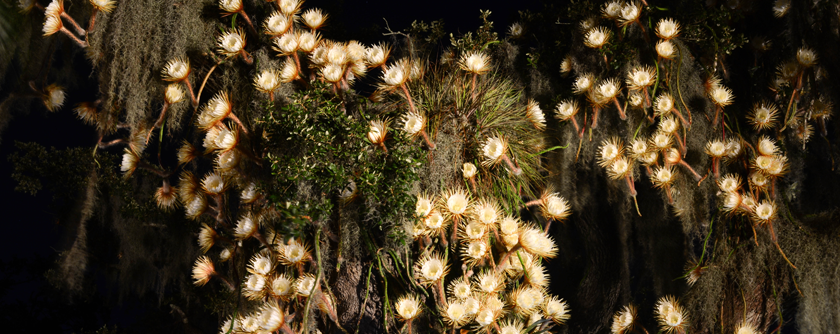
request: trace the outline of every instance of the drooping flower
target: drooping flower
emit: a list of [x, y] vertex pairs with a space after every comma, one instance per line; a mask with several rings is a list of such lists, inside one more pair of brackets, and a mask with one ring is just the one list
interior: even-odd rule
[[612, 334], [620, 334], [627, 333], [631, 332], [635, 325], [636, 317], [637, 312], [636, 307], [631, 304], [623, 307], [623, 309], [619, 311], [614, 315], [612, 324], [611, 329]]
[[529, 100], [526, 109], [526, 117], [536, 129], [540, 130], [544, 130], [546, 125], [545, 122], [545, 116], [540, 108], [538, 103], [533, 100]]
[[257, 230], [257, 224], [255, 223], [250, 215], [243, 215], [238, 221], [234, 231], [236, 238], [242, 240], [246, 239], [252, 236]]
[[542, 306], [543, 315], [552, 320], [559, 325], [564, 324], [570, 317], [570, 310], [567, 303], [562, 299], [555, 296], [550, 297], [545, 299], [545, 301]]
[[55, 34], [63, 28], [63, 23], [58, 15], [46, 15], [42, 30], [45, 36], [49, 36]]
[[201, 255], [196, 261], [193, 267], [192, 276], [194, 280], [194, 284], [201, 286], [205, 285], [215, 273], [215, 269], [213, 263], [208, 256]]
[[403, 130], [410, 135], [409, 136], [413, 138], [421, 134], [421, 131], [425, 130], [426, 122], [425, 117], [419, 113], [409, 111], [402, 117], [401, 121], [403, 124]]
[[372, 46], [366, 49], [365, 56], [366, 61], [368, 62], [369, 66], [373, 68], [381, 66], [385, 64], [391, 51], [390, 47], [387, 44], [381, 43]]
[[408, 79], [407, 67], [408, 63], [404, 59], [392, 64], [387, 66], [384, 70], [382, 77], [386, 87], [394, 88], [400, 86], [405, 83]]
[[791, 4], [790, 0], [776, 0], [772, 8], [775, 17], [779, 18], [785, 16], [790, 9], [791, 5]]
[[523, 249], [530, 253], [539, 257], [548, 258], [552, 258], [556, 256], [557, 252], [557, 248], [553, 239], [544, 232], [534, 227], [525, 227], [520, 230], [519, 235], [520, 233], [519, 243]]
[[508, 147], [507, 142], [503, 137], [499, 136], [491, 136], [486, 139], [482, 148], [482, 153], [484, 157], [482, 164], [486, 166], [492, 166], [498, 164], [503, 158], [503, 156], [506, 152]]
[[44, 96], [42, 98], [45, 105], [49, 111], [56, 111], [62, 107], [66, 99], [66, 95], [64, 89], [60, 85], [52, 84], [46, 87]]
[[595, 80], [594, 75], [590, 73], [584, 73], [577, 77], [573, 85], [573, 92], [576, 94], [583, 94], [587, 92], [591, 89], [594, 84]]

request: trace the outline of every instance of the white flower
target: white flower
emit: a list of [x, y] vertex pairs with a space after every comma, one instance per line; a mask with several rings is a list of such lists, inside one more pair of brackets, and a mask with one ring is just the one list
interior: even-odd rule
[[306, 26], [314, 30], [320, 28], [324, 23], [327, 17], [320, 9], [314, 8], [306, 11], [302, 14], [302, 17]]
[[423, 278], [427, 281], [436, 281], [440, 279], [443, 275], [446, 269], [440, 259], [435, 258], [431, 258], [425, 261], [421, 268], [421, 274]]
[[279, 39], [275, 39], [274, 42], [275, 46], [274, 49], [284, 54], [291, 54], [297, 51], [299, 44], [298, 35], [294, 33], [284, 33]]
[[210, 173], [212, 174], [207, 175], [202, 182], [202, 184], [205, 190], [206, 191], [211, 194], [218, 194], [222, 192], [225, 188], [225, 184], [223, 179], [220, 175], [215, 173]]
[[774, 4], [772, 10], [773, 8], [774, 16], [777, 17], [783, 17], [789, 11], [790, 7], [790, 0], [776, 0]]
[[126, 148], [123, 155], [122, 159], [121, 168], [120, 168], [123, 173], [126, 173], [126, 176], [130, 175], [136, 168], [139, 160], [138, 156], [128, 149]]
[[340, 65], [329, 63], [325, 67], [321, 68], [321, 73], [324, 78], [327, 82], [334, 83], [339, 82], [342, 78], [344, 71]]
[[417, 197], [415, 213], [417, 217], [424, 217], [428, 216], [431, 212], [433, 208], [432, 202], [431, 198], [421, 195]]
[[520, 234], [520, 238], [519, 243], [525, 250], [537, 256], [541, 257], [552, 258], [556, 255], [557, 249], [553, 240], [543, 232], [535, 228], [525, 228]]
[[411, 136], [415, 136], [419, 134], [425, 126], [425, 118], [421, 114], [414, 112], [409, 112], [402, 117], [403, 126], [403, 130]]
[[485, 327], [491, 324], [495, 319], [495, 315], [493, 311], [487, 308], [484, 308], [479, 311], [476, 316], [475, 320], [481, 327]]
[[256, 186], [254, 183], [250, 183], [246, 188], [242, 190], [240, 197], [241, 201], [248, 203], [252, 202], [257, 199], [256, 198], [257, 195]]
[[252, 274], [247, 277], [245, 284], [245, 289], [255, 292], [260, 291], [266, 286], [266, 282], [264, 277], [257, 275]]
[[206, 207], [207, 203], [204, 196], [193, 196], [192, 198], [186, 206], [186, 213], [187, 217], [192, 218], [196, 218], [201, 215]]
[[545, 116], [541, 109], [540, 109], [539, 105], [536, 101], [530, 100], [529, 101], [526, 108], [526, 116], [533, 126], [539, 130], [545, 129]]
[[604, 17], [610, 19], [617, 19], [621, 12], [622, 6], [620, 1], [611, 1], [605, 5], [602, 11]]
[[253, 220], [250, 216], [244, 216], [239, 220], [238, 220], [237, 224], [234, 230], [236, 236], [240, 239], [244, 239], [250, 237], [256, 231], [257, 227]]
[[655, 102], [654, 109], [659, 115], [666, 115], [670, 113], [674, 108], [674, 103], [673, 99], [669, 93], [663, 93], [657, 97]]
[[168, 85], [165, 91], [165, 99], [166, 103], [170, 104], [174, 104], [179, 102], [184, 99], [184, 92], [181, 88], [179, 84], [173, 84]]
[[299, 78], [298, 68], [295, 62], [292, 58], [287, 58], [284, 64], [280, 73], [280, 78], [281, 82], [285, 82], [287, 83]]
[[571, 100], [565, 100], [560, 103], [555, 109], [556, 113], [556, 117], [561, 120], [565, 120], [569, 119], [575, 115], [578, 111], [578, 109], [575, 101]]
[[387, 134], [388, 129], [387, 128], [387, 120], [384, 121], [380, 120], [375, 120], [370, 122], [370, 129], [367, 135], [369, 141], [374, 144], [379, 144], [383, 143]]
[[280, 0], [276, 2], [282, 13], [289, 16], [296, 14], [299, 9], [300, 5], [300, 0]]
[[568, 202], [562, 197], [561, 197], [555, 193], [551, 193], [543, 202], [543, 215], [550, 219], [561, 220], [565, 218], [570, 214], [570, 210]]
[[45, 106], [51, 111], [55, 111], [59, 109], [64, 104], [66, 97], [63, 87], [53, 84], [46, 87], [46, 95], [44, 99]]
[[401, 61], [394, 64], [387, 66], [383, 74], [383, 80], [385, 84], [391, 87], [401, 86], [408, 78], [406, 71], [405, 65], [406, 65], [405, 61]]
[[258, 254], [252, 258], [250, 265], [252, 272], [264, 276], [268, 275], [272, 268], [272, 263], [270, 258], [266, 255]]
[[289, 296], [292, 292], [292, 282], [289, 277], [284, 274], [280, 274], [280, 275], [274, 278], [271, 285], [271, 290], [274, 295], [279, 296]]
[[634, 67], [628, 74], [626, 81], [628, 86], [632, 90], [639, 90], [649, 86], [654, 83], [655, 76], [654, 69], [648, 66]]
[[410, 295], [408, 296], [404, 296], [397, 300], [396, 307], [395, 307], [399, 316], [403, 319], [408, 320], [414, 319], [416, 317], [420, 314], [420, 302], [417, 296]]
[[366, 61], [369, 63], [371, 67], [377, 67], [383, 65], [387, 59], [390, 52], [390, 48], [385, 44], [378, 44], [366, 49], [365, 56]]
[[518, 221], [514, 218], [510, 216], [508, 216], [504, 218], [499, 222], [500, 231], [501, 229], [502, 234], [511, 234], [515, 233], [518, 229], [519, 225]]
[[191, 70], [188, 60], [184, 58], [176, 58], [167, 62], [162, 71], [162, 75], [164, 80], [169, 81], [173, 81], [178, 82], [182, 81], [187, 78]]
[[586, 92], [590, 90], [594, 82], [594, 78], [592, 74], [587, 73], [577, 77], [573, 85], [573, 90], [575, 94], [581, 94]]
[[810, 67], [817, 63], [817, 56], [814, 51], [815, 50], [805, 47], [798, 49], [796, 56], [798, 62], [804, 67]]
[[460, 327], [460, 324], [464, 323], [466, 319], [466, 309], [464, 305], [455, 301], [454, 303], [450, 303], [447, 307], [445, 315], [446, 319], [454, 326]]
[[254, 82], [255, 87], [260, 91], [266, 93], [274, 91], [278, 87], [280, 83], [279, 78], [279, 73], [275, 70], [265, 70], [255, 77]]
[[469, 178], [473, 178], [476, 174], [477, 173], [477, 169], [475, 165], [469, 162], [467, 162], [463, 164], [462, 173], [463, 171], [463, 177], [469, 179]]
[[608, 41], [611, 35], [611, 31], [604, 27], [600, 27], [591, 29], [586, 33], [584, 42], [587, 47], [594, 48], [600, 48], [604, 46]]
[[484, 53], [478, 52], [465, 53], [467, 54], [462, 55], [459, 65], [462, 69], [471, 73], [477, 74], [481, 74], [489, 70], [489, 59]]
[[242, 51], [245, 45], [245, 39], [241, 32], [237, 30], [233, 30], [224, 33], [223, 35], [218, 38], [218, 45], [220, 53], [221, 53], [227, 56], [233, 56]]
[[660, 40], [655, 47], [657, 53], [659, 57], [666, 59], [672, 59], [675, 54], [675, 49], [674, 45], [671, 41], [667, 40]]
[[425, 224], [427, 228], [431, 230], [435, 230], [440, 228], [443, 226], [444, 220], [443, 216], [438, 212], [436, 211], [430, 214], [425, 220]]
[[660, 120], [659, 127], [659, 131], [663, 132], [664, 133], [671, 133], [671, 134], [675, 133], [678, 129], [678, 125], [679, 125], [675, 119], [676, 118], [670, 117], [672, 116], [668, 116], [666, 117], [661, 117]]
[[266, 31], [266, 34], [273, 36], [279, 36], [287, 32], [292, 25], [292, 21], [288, 19], [285, 15], [279, 12], [273, 12], [265, 22], [264, 27]]
[[487, 253], [487, 245], [485, 242], [478, 240], [469, 243], [467, 247], [467, 253], [466, 251], [467, 256], [473, 259], [480, 259], [484, 257]]
[[308, 31], [301, 33], [298, 37], [298, 47], [301, 51], [306, 52], [312, 52], [317, 46], [319, 42], [319, 36]]
[[718, 106], [723, 107], [728, 105], [732, 103], [733, 96], [731, 90], [723, 86], [719, 86], [712, 89], [710, 93], [710, 98], [711, 96], [713, 102]]
[[275, 303], [274, 305], [266, 306], [261, 312], [259, 317], [261, 325], [261, 328], [266, 330], [269, 332], [277, 331], [285, 322], [285, 315], [282, 310], [281, 311]]
[[668, 40], [673, 38], [677, 36], [680, 32], [679, 23], [674, 20], [670, 18], [665, 19], [661, 19], [657, 24], [656, 29], [656, 33], [660, 38], [664, 40]]
[[714, 140], [707, 143], [706, 148], [706, 153], [715, 158], [723, 157], [726, 153], [726, 145], [722, 141], [718, 140]]
[[640, 8], [634, 3], [626, 3], [621, 10], [621, 19], [623, 24], [628, 24], [637, 20], [640, 14]]
[[489, 137], [485, 142], [482, 149], [482, 152], [486, 160], [485, 161], [492, 165], [496, 163], [501, 159], [507, 148], [507, 144], [504, 139], [497, 136]]
[[295, 290], [297, 294], [306, 297], [308, 297], [311, 293], [316, 284], [315, 277], [310, 275], [306, 275], [297, 279], [295, 283]]
[[455, 191], [446, 198], [446, 205], [448, 210], [452, 213], [458, 215], [463, 214], [467, 209], [469, 204], [469, 200], [466, 194], [460, 191]]
[[224, 11], [230, 13], [236, 13], [242, 10], [243, 5], [242, 4], [242, 0], [219, 0], [219, 7]]
[[58, 15], [46, 15], [42, 30], [44, 34], [44, 36], [48, 36], [52, 35], [56, 33], [63, 28], [63, 23]]
[[520, 23], [516, 22], [517, 23], [514, 23], [509, 27], [508, 34], [511, 38], [518, 38], [522, 36], [523, 30], [522, 26]]

